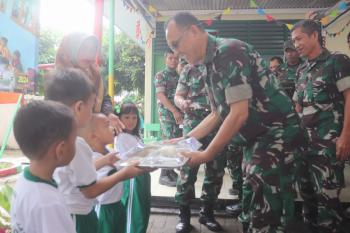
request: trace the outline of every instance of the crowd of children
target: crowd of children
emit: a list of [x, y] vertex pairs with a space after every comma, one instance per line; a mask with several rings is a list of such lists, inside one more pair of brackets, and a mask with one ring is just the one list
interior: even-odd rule
[[[140, 228], [131, 232], [146, 232], [149, 215], [150, 197], [150, 181], [149, 170], [139, 168], [136, 164], [123, 168], [116, 166], [119, 156], [114, 152], [107, 152], [106, 145], [114, 142], [114, 131], [110, 124], [109, 118], [102, 114], [93, 114], [96, 93], [93, 85], [82, 71], [71, 68], [64, 70], [56, 71], [49, 76], [45, 91], [45, 100], [32, 102], [20, 109], [14, 123], [14, 131], [15, 137], [22, 151], [30, 160], [30, 165], [25, 170], [16, 187], [12, 204], [12, 231], [17, 232], [35, 233], [44, 232], [77, 232], [81, 233], [112, 232], [130, 232], [130, 226], [125, 223], [141, 221], [145, 226], [138, 224], [132, 224], [133, 227]], [[137, 131], [139, 124], [138, 114], [136, 106], [130, 103], [128, 107], [122, 109], [120, 116], [126, 126], [124, 137], [133, 138], [137, 144], [141, 142]], [[128, 210], [142, 212], [143, 218], [132, 215], [130, 211], [126, 217], [125, 208], [121, 201], [122, 195]], [[130, 187], [129, 192], [123, 192], [122, 181], [133, 178], [129, 183], [125, 183], [125, 187]], [[146, 189], [146, 195], [138, 193], [139, 188]], [[123, 143], [124, 139], [118, 137], [116, 145]], [[115, 150], [126, 151], [126, 147], [121, 147]], [[94, 207], [98, 207], [99, 218]], [[26, 124], [30, 118], [32, 124]]]

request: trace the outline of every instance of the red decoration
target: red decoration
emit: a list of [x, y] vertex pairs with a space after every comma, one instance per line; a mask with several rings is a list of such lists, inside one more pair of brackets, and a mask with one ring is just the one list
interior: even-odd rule
[[271, 15], [267, 14], [265, 14], [266, 18], [267, 21], [270, 22], [275, 21], [275, 20]]
[[209, 20], [204, 20], [204, 22], [207, 26], [211, 26], [213, 22], [213, 19], [207, 19]]

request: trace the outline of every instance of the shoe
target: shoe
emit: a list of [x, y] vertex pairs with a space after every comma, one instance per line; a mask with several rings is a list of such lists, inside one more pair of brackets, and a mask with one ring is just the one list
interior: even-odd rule
[[173, 181], [177, 182], [178, 176], [178, 174], [172, 169], [170, 170], [168, 170], [168, 174], [171, 178]]
[[226, 210], [227, 213], [235, 217], [235, 218], [239, 216], [241, 214], [242, 210], [242, 206], [240, 202], [230, 205], [226, 206], [225, 210]]
[[159, 178], [159, 182], [162, 186], [163, 185], [170, 187], [176, 187], [176, 181], [174, 181], [166, 170], [162, 169], [161, 174]]
[[240, 195], [239, 194], [239, 190], [232, 188], [231, 187], [228, 191], [229, 195], [236, 196]]
[[215, 220], [214, 216], [213, 209], [212, 205], [204, 205], [201, 209], [199, 215], [199, 223], [204, 225], [211, 231], [215, 232], [219, 232], [223, 230], [222, 226]]
[[176, 233], [189, 233], [192, 231], [193, 227], [190, 223], [191, 212], [189, 206], [180, 206], [180, 215], [179, 213], [180, 220], [178, 224], [177, 223], [175, 230], [176, 228]]
[[345, 218], [350, 219], [350, 207], [348, 207], [344, 212], [344, 214]]

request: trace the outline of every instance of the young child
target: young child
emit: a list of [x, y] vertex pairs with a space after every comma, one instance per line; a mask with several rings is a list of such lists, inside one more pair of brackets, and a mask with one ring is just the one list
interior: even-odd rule
[[[122, 169], [114, 174], [97, 180], [96, 168], [93, 162], [93, 152], [89, 146], [83, 138], [77, 136], [76, 145], [76, 151], [74, 159], [68, 165], [56, 170], [54, 176], [58, 183], [59, 191], [63, 194], [76, 226], [77, 233], [97, 233], [98, 221], [94, 207], [96, 203], [96, 197], [105, 192], [121, 181], [135, 176], [145, 172], [142, 169], [132, 166]], [[78, 125], [78, 131], [87, 126], [91, 119], [96, 96], [93, 85], [82, 71], [72, 68], [54, 72], [48, 79], [45, 92], [47, 99], [58, 101], [63, 103], [70, 107], [73, 112]], [[104, 159], [110, 160], [109, 156]]]
[[[127, 211], [127, 218], [126, 233], [146, 233], [150, 214], [150, 201], [151, 197], [150, 184], [150, 174], [147, 173], [136, 177], [130, 180], [124, 181], [124, 189], [122, 201]], [[125, 126], [125, 133], [119, 134], [116, 138], [115, 147], [118, 152], [122, 154], [141, 143], [142, 143], [139, 133], [140, 123], [139, 113], [135, 104], [131, 102], [121, 104], [119, 116], [121, 121]]]
[[52, 179], [52, 174], [57, 167], [64, 166], [71, 162], [75, 153], [75, 143], [77, 131], [77, 126], [73, 114], [69, 108], [62, 104], [51, 101], [32, 101], [20, 109], [16, 116], [14, 123], [14, 135], [19, 146], [25, 156], [29, 158], [30, 162], [30, 166], [25, 168], [23, 173], [17, 181], [11, 205], [11, 222], [12, 232], [41, 233], [72, 233], [76, 232], [74, 226], [70, 213], [66, 205], [60, 192], [58, 191], [56, 182]]
[[[125, 229], [125, 213], [124, 208], [120, 200], [123, 193], [123, 182], [117, 184], [112, 188], [98, 197], [99, 207], [99, 211], [98, 220], [99, 218], [98, 229], [98, 233], [124, 233]], [[114, 140], [114, 130], [110, 123], [109, 119], [106, 115], [99, 113], [93, 115], [90, 123], [83, 131], [82, 136], [86, 141], [94, 152], [93, 158], [97, 161], [105, 157], [107, 152], [106, 147], [109, 144], [113, 144]], [[97, 178], [99, 179], [113, 174], [118, 170], [112, 165], [100, 166], [95, 163], [99, 168], [97, 172]]]

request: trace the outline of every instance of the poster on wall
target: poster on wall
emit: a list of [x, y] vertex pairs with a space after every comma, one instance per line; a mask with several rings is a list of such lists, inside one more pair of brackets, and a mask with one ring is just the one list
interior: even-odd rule
[[21, 26], [28, 30], [35, 35], [39, 35], [39, 0], [14, 0], [14, 1], [11, 14], [12, 19]]
[[7, 3], [8, 0], [0, 0], [0, 12], [4, 12], [3, 13], [6, 11]]

